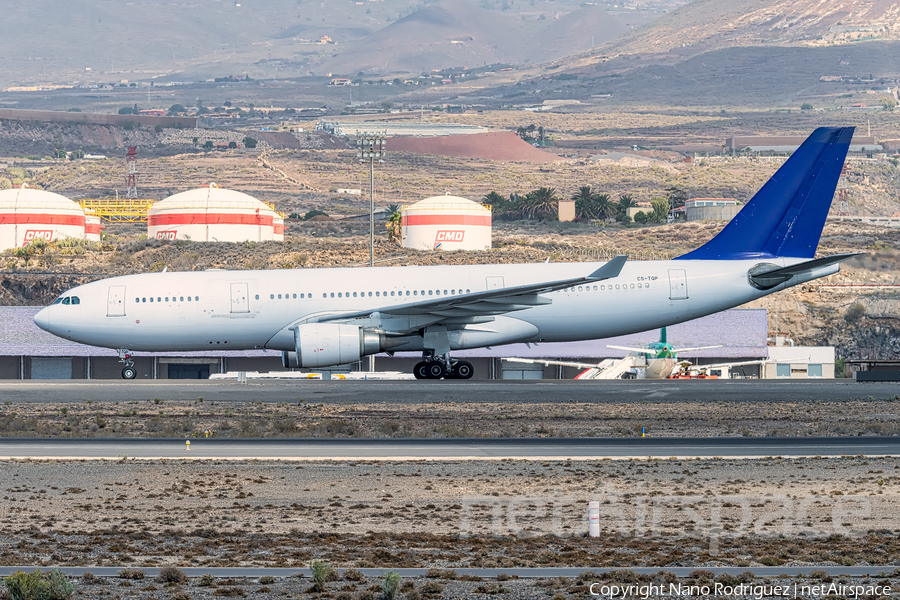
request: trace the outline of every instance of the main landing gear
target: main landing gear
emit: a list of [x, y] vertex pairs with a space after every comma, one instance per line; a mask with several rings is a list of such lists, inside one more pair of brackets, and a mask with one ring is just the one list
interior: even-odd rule
[[122, 377], [125, 379], [135, 379], [137, 374], [134, 366], [134, 362], [132, 359], [133, 354], [128, 349], [120, 349], [118, 352], [119, 358], [119, 362], [125, 365], [122, 371]]
[[471, 363], [466, 361], [452, 360], [447, 354], [439, 357], [425, 356], [426, 360], [420, 362], [416, 364], [413, 370], [416, 379], [470, 379], [474, 373], [474, 369]]

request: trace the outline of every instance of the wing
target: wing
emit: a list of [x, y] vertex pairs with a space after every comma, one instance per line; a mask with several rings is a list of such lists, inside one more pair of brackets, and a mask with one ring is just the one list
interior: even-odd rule
[[598, 363], [586, 363], [560, 361], [537, 359], [511, 358], [503, 358], [504, 361], [525, 363], [532, 364], [539, 364], [545, 366], [553, 365], [558, 366], [563, 366], [583, 369], [600, 368]]
[[621, 346], [611, 345], [607, 345], [608, 348], [610, 348], [622, 350], [644, 354], [655, 354], [657, 351], [645, 348], [637, 348]]
[[709, 346], [700, 347], [684, 348], [675, 348], [678, 353], [694, 351], [700, 350], [718, 348], [723, 346], [721, 345], [713, 345]]
[[551, 304], [553, 300], [540, 296], [546, 293], [585, 283], [590, 283], [618, 277], [628, 257], [623, 255], [614, 258], [590, 274], [582, 277], [508, 287], [396, 305], [387, 306], [365, 311], [332, 314], [319, 317], [317, 321], [328, 321], [365, 318], [378, 314], [382, 316], [405, 317], [427, 316], [432, 323], [438, 323], [444, 320], [474, 317], [487, 317], [525, 309], [535, 306]]

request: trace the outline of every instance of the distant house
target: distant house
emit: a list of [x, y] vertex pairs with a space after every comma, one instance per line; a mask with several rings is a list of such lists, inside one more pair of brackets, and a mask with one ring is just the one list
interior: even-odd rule
[[684, 209], [687, 221], [706, 220], [731, 220], [739, 211], [740, 207], [735, 199], [727, 198], [694, 198], [686, 201]]
[[348, 86], [352, 84], [352, 80], [345, 78], [334, 78], [330, 81], [329, 85], [334, 86]]
[[143, 116], [162, 117], [166, 114], [164, 110], [160, 109], [146, 109], [139, 111], [139, 115]]

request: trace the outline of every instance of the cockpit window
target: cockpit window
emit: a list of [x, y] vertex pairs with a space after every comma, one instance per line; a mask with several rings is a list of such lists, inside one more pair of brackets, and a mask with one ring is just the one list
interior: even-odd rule
[[70, 297], [65, 297], [64, 299], [63, 297], [62, 304], [65, 305], [69, 305], [71, 300]]
[[80, 300], [79, 297], [75, 296], [72, 296], [71, 299], [71, 303], [72, 305], [76, 305], [80, 304]]
[[62, 297], [58, 297], [52, 304], [52, 305], [59, 304], [62, 302], [63, 298]]

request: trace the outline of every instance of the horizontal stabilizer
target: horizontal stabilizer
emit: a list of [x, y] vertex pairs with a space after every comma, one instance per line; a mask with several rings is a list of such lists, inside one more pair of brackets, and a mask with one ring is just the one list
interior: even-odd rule
[[759, 289], [769, 289], [787, 281], [796, 275], [809, 272], [813, 270], [833, 265], [858, 255], [860, 253], [845, 253], [812, 260], [781, 268], [771, 268], [767, 265], [759, 265], [750, 271], [749, 276], [752, 283]]

